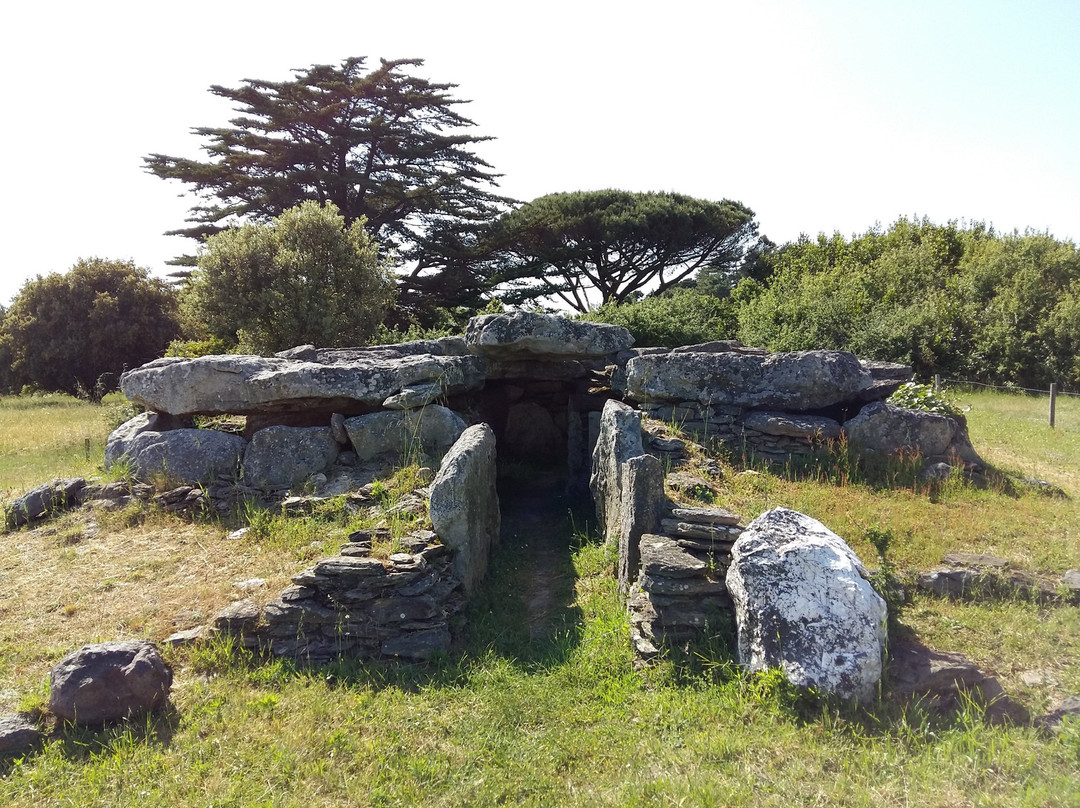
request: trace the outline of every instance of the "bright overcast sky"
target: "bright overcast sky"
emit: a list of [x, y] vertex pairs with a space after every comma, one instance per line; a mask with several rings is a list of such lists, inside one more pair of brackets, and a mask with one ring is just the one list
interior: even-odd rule
[[413, 0], [409, 2], [111, 2], [94, 3], [17, 3], [5, 12], [0, 63], [6, 81], [0, 142], [4, 156], [0, 303], [7, 303], [29, 277], [68, 269], [81, 257], [130, 259], [164, 276], [168, 259], [192, 248], [188, 239], [160, 235], [181, 225], [192, 200], [178, 197], [184, 188], [144, 173], [141, 158], [152, 152], [198, 157], [200, 144], [191, 127], [224, 125], [231, 115], [227, 103], [207, 93], [210, 84], [237, 86], [242, 78], [287, 79], [291, 69], [357, 56], [425, 59], [427, 78], [456, 84], [479, 133], [496, 137], [479, 151], [502, 175], [501, 193], [525, 201], [550, 192], [588, 189], [671, 190], [704, 198], [740, 200], [756, 211], [761, 231], [778, 243], [822, 231], [852, 234], [906, 215], [986, 221], [1002, 232], [1029, 227], [1075, 241], [1080, 235], [1080, 7], [1076, 0], [775, 0], [643, 3], [583, 0], [530, 3]]

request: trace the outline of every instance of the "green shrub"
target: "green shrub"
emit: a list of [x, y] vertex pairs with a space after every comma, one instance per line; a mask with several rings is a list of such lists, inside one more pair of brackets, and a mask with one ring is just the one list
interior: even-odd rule
[[678, 288], [657, 296], [647, 297], [633, 303], [607, 304], [585, 315], [581, 319], [626, 327], [634, 337], [636, 347], [675, 347], [732, 338], [736, 328], [736, 319], [731, 302], [690, 289]]
[[932, 386], [913, 382], [907, 382], [888, 398], [888, 403], [907, 409], [946, 415], [960, 415], [959, 409], [950, 400], [933, 390]]

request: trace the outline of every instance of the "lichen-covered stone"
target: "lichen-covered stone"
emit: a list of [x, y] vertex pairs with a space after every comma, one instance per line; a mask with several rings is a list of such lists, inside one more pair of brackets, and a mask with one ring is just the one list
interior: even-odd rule
[[732, 562], [725, 581], [736, 607], [739, 662], [754, 672], [779, 666], [792, 683], [862, 700], [872, 697], [881, 678], [885, 633], [886, 605], [867, 580], [864, 566], [842, 539], [812, 517], [778, 507], [752, 521], [732, 548]]
[[357, 456], [362, 462], [384, 454], [391, 454], [400, 459], [416, 459], [416, 455], [441, 456], [449, 449], [465, 430], [466, 424], [459, 416], [441, 405], [431, 405], [420, 409], [401, 411], [393, 410], [378, 412], [346, 419], [344, 426]]
[[608, 400], [601, 414], [599, 432], [593, 451], [590, 480], [590, 488], [602, 533], [607, 541], [617, 541], [622, 508], [622, 467], [630, 458], [644, 455], [641, 426], [641, 414], [620, 401]]
[[493, 354], [500, 356], [515, 354], [537, 356], [548, 358], [570, 358], [603, 357], [629, 348], [634, 341], [628, 330], [619, 326], [573, 320], [560, 316], [531, 312], [514, 312], [507, 314], [491, 314], [472, 318], [469, 322], [465, 337], [470, 350], [484, 355]]
[[872, 377], [852, 354], [841, 351], [804, 351], [763, 355], [732, 352], [714, 353], [671, 353], [633, 357], [626, 365], [628, 396], [638, 402], [693, 402], [796, 412], [825, 408], [851, 399], [872, 383]]
[[972, 446], [967, 433], [966, 423], [962, 417], [906, 409], [884, 402], [874, 402], [862, 408], [858, 414], [844, 423], [844, 431], [850, 444], [861, 452], [881, 454], [918, 453], [924, 457], [946, 457], [969, 464], [984, 465]]
[[382, 356], [376, 353], [361, 353], [353, 358], [328, 364], [279, 357], [237, 356], [206, 356], [193, 359], [163, 358], [122, 374], [120, 387], [131, 400], [156, 411], [177, 414], [244, 414], [289, 411], [311, 408], [335, 412], [377, 407], [407, 387], [437, 382], [446, 395], [479, 388], [484, 383], [483, 360], [474, 356], [441, 356], [430, 354]]
[[245, 483], [260, 489], [287, 488], [303, 482], [313, 474], [323, 471], [335, 461], [340, 451], [340, 446], [333, 435], [330, 427], [304, 427], [272, 426], [255, 432], [245, 451], [243, 461], [243, 475]]
[[467, 592], [471, 592], [484, 576], [492, 547], [498, 542], [501, 519], [496, 484], [496, 443], [494, 434], [488, 425], [480, 424], [467, 428], [445, 456], [430, 489], [429, 512], [434, 531], [454, 552], [453, 564], [455, 573]]

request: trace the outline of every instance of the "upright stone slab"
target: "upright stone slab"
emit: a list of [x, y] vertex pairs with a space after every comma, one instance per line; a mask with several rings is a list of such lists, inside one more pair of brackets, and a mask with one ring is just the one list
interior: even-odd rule
[[885, 634], [886, 605], [866, 579], [866, 569], [843, 540], [812, 517], [778, 507], [753, 520], [734, 545], [726, 582], [736, 610], [739, 662], [754, 672], [778, 666], [792, 683], [802, 687], [815, 687], [848, 698], [867, 700], [873, 696], [881, 676]]
[[429, 512], [435, 533], [454, 550], [454, 571], [468, 594], [484, 577], [492, 547], [498, 542], [501, 518], [496, 487], [496, 444], [494, 434], [488, 424], [478, 424], [465, 430], [447, 453], [431, 486]]
[[634, 343], [628, 329], [613, 325], [572, 320], [561, 316], [531, 312], [514, 312], [507, 314], [484, 315], [472, 318], [468, 323], [465, 340], [470, 350], [485, 356], [497, 356], [502, 357], [525, 356], [559, 358], [577, 358], [602, 357], [624, 350]]
[[622, 471], [622, 508], [618, 536], [618, 578], [620, 592], [626, 593], [637, 578], [640, 566], [640, 542], [643, 535], [660, 533], [664, 497], [664, 472], [660, 461], [652, 455], [641, 455], [629, 459], [624, 465]]
[[606, 541], [616, 541], [622, 512], [622, 467], [629, 459], [643, 455], [641, 414], [627, 405], [610, 399], [605, 405], [600, 418], [600, 428], [593, 452], [590, 486], [601, 530]]
[[207, 429], [177, 429], [165, 432], [141, 432], [128, 443], [125, 454], [133, 463], [137, 477], [143, 481], [155, 474], [163, 474], [176, 481], [189, 484], [199, 484], [209, 482], [220, 475], [236, 475], [247, 443], [239, 436]]
[[107, 439], [104, 456], [104, 465], [107, 470], [128, 452], [135, 438], [145, 432], [155, 432], [159, 433], [182, 428], [193, 428], [194, 424], [192, 420], [155, 412], [144, 412], [128, 420], [112, 431]]
[[403, 457], [419, 452], [425, 455], [442, 455], [449, 449], [465, 430], [466, 424], [460, 417], [450, 410], [439, 405], [430, 405], [419, 409], [401, 411], [397, 410], [383, 411], [345, 419], [344, 427], [359, 459], [366, 460], [388, 453]]
[[260, 430], [254, 434], [245, 451], [243, 463], [243, 475], [245, 483], [259, 489], [288, 488], [303, 482], [313, 474], [323, 471], [337, 458], [340, 448], [329, 427], [317, 427], [301, 428], [282, 426], [272, 426]]

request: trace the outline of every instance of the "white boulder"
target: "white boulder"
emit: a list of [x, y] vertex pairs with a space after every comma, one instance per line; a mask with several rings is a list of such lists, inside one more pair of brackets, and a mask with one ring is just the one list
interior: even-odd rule
[[842, 539], [812, 517], [784, 508], [772, 509], [752, 521], [732, 547], [732, 563], [725, 579], [736, 608], [739, 663], [754, 672], [779, 666], [794, 685], [815, 688], [849, 698], [866, 701], [874, 695], [881, 676], [885, 641], [886, 605], [867, 580], [866, 568]]

